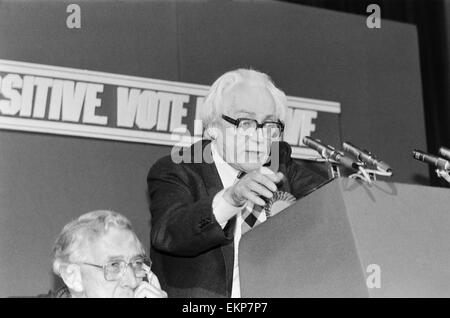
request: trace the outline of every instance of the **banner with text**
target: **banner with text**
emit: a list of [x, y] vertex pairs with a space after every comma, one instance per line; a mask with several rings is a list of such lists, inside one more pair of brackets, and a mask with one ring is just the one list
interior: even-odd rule
[[[6, 129], [134, 142], [167, 145], [188, 145], [201, 138], [203, 130], [201, 121], [197, 120], [200, 108], [209, 87], [202, 85], [130, 76], [5, 60], [0, 60], [0, 128]], [[316, 135], [318, 118], [323, 115], [337, 117], [341, 111], [340, 103], [327, 101], [288, 96], [288, 110], [284, 140], [292, 145], [294, 158], [310, 159], [319, 158], [318, 153], [304, 146], [302, 140], [304, 136]]]

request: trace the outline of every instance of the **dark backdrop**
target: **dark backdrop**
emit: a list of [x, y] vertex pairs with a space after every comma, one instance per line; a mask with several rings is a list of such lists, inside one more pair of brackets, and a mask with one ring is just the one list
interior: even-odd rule
[[[414, 24], [417, 28], [419, 43], [423, 96], [428, 151], [436, 155], [440, 146], [450, 147], [450, 72], [449, 61], [450, 53], [449, 49], [450, 37], [450, 0], [444, 0], [283, 0], [287, 2], [368, 16], [366, 9], [369, 4], [379, 4], [381, 11], [381, 18]], [[434, 169], [430, 166], [430, 185], [449, 187], [447, 183], [435, 175]]]

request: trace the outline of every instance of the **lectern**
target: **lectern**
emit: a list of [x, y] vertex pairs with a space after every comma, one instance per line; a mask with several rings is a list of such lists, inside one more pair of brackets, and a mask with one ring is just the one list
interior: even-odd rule
[[450, 189], [377, 181], [371, 185], [353, 179], [339, 178], [323, 186], [244, 235], [240, 241], [239, 260], [242, 297], [450, 297]]

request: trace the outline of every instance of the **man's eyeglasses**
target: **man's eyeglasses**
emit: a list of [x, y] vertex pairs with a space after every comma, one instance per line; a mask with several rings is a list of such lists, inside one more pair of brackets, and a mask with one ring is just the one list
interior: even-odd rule
[[104, 273], [105, 280], [110, 281], [115, 281], [120, 279], [125, 272], [129, 265], [132, 267], [135, 277], [140, 278], [145, 278], [150, 271], [152, 263], [148, 257], [137, 257], [128, 262], [128, 263], [124, 260], [114, 260], [110, 261], [103, 265], [99, 265], [90, 263], [83, 262], [79, 263], [103, 269]]
[[277, 138], [281, 136], [281, 134], [284, 130], [284, 123], [280, 121], [266, 121], [260, 124], [256, 119], [242, 118], [234, 119], [228, 116], [222, 114], [222, 118], [226, 121], [236, 126], [238, 132], [247, 135], [251, 135], [255, 133], [258, 128], [262, 128], [264, 135], [270, 138]]

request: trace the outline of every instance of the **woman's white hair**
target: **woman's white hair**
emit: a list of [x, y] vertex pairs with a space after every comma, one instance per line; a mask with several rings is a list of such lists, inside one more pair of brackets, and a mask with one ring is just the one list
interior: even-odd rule
[[91, 242], [107, 232], [111, 226], [121, 229], [129, 230], [135, 237], [143, 254], [144, 250], [142, 244], [134, 233], [132, 229], [130, 221], [122, 215], [116, 212], [105, 210], [97, 210], [82, 215], [77, 219], [65, 225], [55, 242], [53, 250], [53, 270], [55, 274], [60, 275], [62, 265], [75, 261], [82, 261], [84, 257], [83, 253], [86, 242]]
[[221, 116], [224, 111], [224, 94], [232, 89], [236, 85], [242, 82], [248, 82], [256, 85], [260, 85], [267, 88], [271, 94], [275, 102], [276, 108], [276, 115], [279, 120], [284, 121], [286, 116], [287, 104], [285, 93], [276, 87], [268, 75], [258, 71], [250, 69], [238, 69], [226, 73], [219, 77], [212, 85], [204, 101], [200, 115], [205, 131], [205, 136], [209, 138], [207, 128], [214, 126], [215, 122], [221, 119]]

